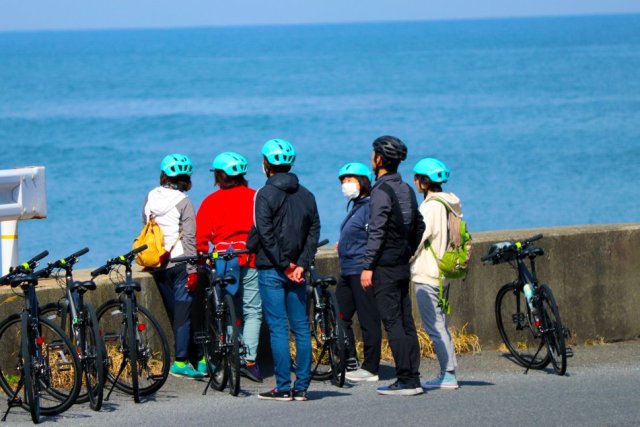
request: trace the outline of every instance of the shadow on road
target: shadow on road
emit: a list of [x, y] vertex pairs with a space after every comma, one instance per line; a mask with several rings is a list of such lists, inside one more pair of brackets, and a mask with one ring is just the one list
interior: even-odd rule
[[490, 382], [482, 381], [458, 381], [458, 383], [460, 387], [471, 386], [477, 387], [478, 386], [494, 386], [495, 384]]

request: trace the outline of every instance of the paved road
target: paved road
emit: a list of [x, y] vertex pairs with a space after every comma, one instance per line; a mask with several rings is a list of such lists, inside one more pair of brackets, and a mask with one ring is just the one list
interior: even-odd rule
[[[525, 426], [558, 425], [603, 426], [640, 425], [640, 341], [575, 348], [575, 357], [569, 360], [568, 376], [559, 377], [548, 371], [531, 371], [526, 377], [521, 369], [498, 353], [488, 352], [460, 357], [458, 370], [461, 387], [458, 391], [439, 390], [412, 397], [377, 396], [374, 384], [363, 384], [339, 389], [327, 383], [312, 383], [309, 402], [279, 402], [258, 400], [256, 394], [273, 386], [273, 377], [261, 385], [242, 380], [243, 394], [239, 398], [211, 390], [205, 397], [201, 395], [205, 383], [172, 378], [154, 398], [136, 405], [129, 396], [115, 393], [100, 413], [95, 413], [84, 406], [74, 406], [62, 416], [45, 418], [44, 424], [89, 426], [94, 425], [158, 426], [217, 425], [301, 425], [310, 426], [343, 425], [375, 426], [384, 425], [521, 425]], [[13, 409], [8, 418], [9, 425], [30, 425], [30, 418], [24, 410]], [[423, 377], [430, 377], [437, 369], [435, 360], [422, 360]], [[392, 379], [393, 369], [386, 365], [380, 373], [385, 380]]]

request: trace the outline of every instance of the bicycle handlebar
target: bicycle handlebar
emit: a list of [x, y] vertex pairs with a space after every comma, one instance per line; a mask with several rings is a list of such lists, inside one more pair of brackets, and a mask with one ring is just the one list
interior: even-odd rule
[[487, 255], [481, 257], [481, 261], [486, 264], [496, 264], [516, 258], [534, 257], [538, 255], [541, 255], [545, 252], [540, 248], [533, 247], [531, 243], [543, 238], [543, 234], [539, 233], [529, 238], [513, 242], [500, 242], [492, 244]]
[[317, 248], [319, 248], [328, 244], [329, 243], [329, 239], [325, 239], [323, 240], [319, 242], [318, 241]]
[[29, 260], [15, 267], [9, 269], [9, 273], [1, 277], [0, 278], [0, 285], [9, 284], [12, 278], [18, 275], [22, 274], [26, 274], [37, 266], [39, 261], [50, 254], [46, 249]]
[[48, 264], [53, 268], [68, 268], [73, 266], [77, 261], [79, 257], [89, 252], [89, 248], [86, 247], [64, 258], [58, 260], [53, 263]]
[[247, 249], [242, 249], [238, 250], [232, 250], [230, 251], [226, 250], [221, 252], [215, 251], [215, 250], [209, 253], [204, 253], [192, 256], [182, 256], [170, 259], [175, 263], [180, 263], [185, 262], [193, 265], [200, 261], [211, 259], [214, 260], [221, 258], [224, 260], [228, 260], [239, 255], [252, 253]]
[[108, 259], [104, 265], [93, 270], [90, 274], [94, 278], [100, 275], [108, 273], [114, 265], [124, 265], [130, 267], [136, 255], [141, 252], [147, 249], [148, 246], [145, 244], [141, 246], [136, 248], [124, 255], [119, 256], [114, 258]]

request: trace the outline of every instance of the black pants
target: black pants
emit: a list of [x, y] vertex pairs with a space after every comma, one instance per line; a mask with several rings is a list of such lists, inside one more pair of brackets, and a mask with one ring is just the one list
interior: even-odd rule
[[362, 368], [374, 374], [378, 374], [380, 364], [381, 350], [381, 321], [376, 302], [373, 290], [366, 291], [361, 287], [359, 274], [350, 276], [341, 276], [336, 289], [336, 294], [340, 310], [340, 314], [346, 328], [347, 337], [352, 344], [348, 357], [355, 357], [355, 340], [352, 325], [353, 314], [357, 312], [364, 345], [364, 360], [362, 364]]
[[373, 287], [378, 308], [383, 324], [385, 328], [396, 365], [396, 375], [398, 380], [410, 386], [420, 387], [419, 375], [420, 353], [416, 329], [412, 313], [410, 295], [410, 270], [408, 264], [394, 266], [376, 266], [373, 275]]

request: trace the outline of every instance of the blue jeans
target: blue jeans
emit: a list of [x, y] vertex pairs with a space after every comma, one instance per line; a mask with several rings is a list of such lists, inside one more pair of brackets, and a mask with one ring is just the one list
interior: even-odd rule
[[175, 340], [175, 357], [181, 359], [187, 359], [190, 340], [192, 295], [187, 290], [185, 286], [187, 282], [187, 274], [185, 264], [179, 264], [167, 269], [159, 270], [152, 272], [152, 273], [162, 297], [168, 316], [172, 324]]
[[289, 330], [291, 329], [295, 339], [296, 351], [296, 379], [293, 390], [307, 390], [311, 379], [311, 340], [309, 322], [306, 309], [306, 284], [300, 284], [289, 281], [283, 271], [278, 269], [263, 269], [258, 271], [258, 277], [264, 315], [269, 328], [276, 380], [276, 389], [280, 391], [291, 391], [291, 356], [289, 348]]

